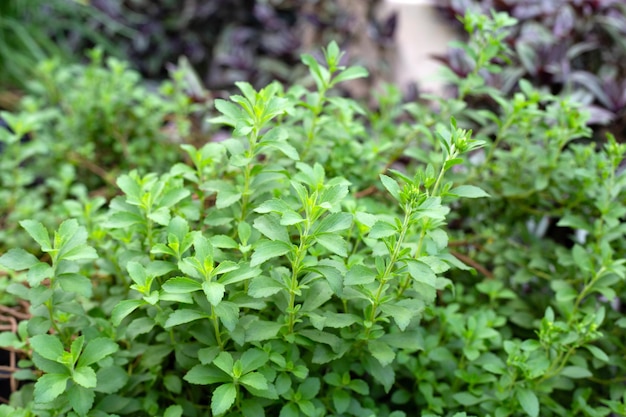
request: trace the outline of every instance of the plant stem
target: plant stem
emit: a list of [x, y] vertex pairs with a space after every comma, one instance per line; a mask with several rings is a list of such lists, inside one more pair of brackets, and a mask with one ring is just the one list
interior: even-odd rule
[[397, 260], [404, 240], [409, 227], [409, 224], [412, 213], [412, 208], [410, 204], [405, 204], [405, 214], [400, 234], [397, 241], [386, 268], [383, 274], [380, 278], [380, 283], [373, 301], [369, 319], [370, 326], [365, 330], [365, 338], [367, 341], [377, 315], [380, 302], [384, 288], [387, 282], [391, 277], [394, 266]]
[[296, 252], [296, 255], [292, 263], [292, 273], [289, 291], [289, 302], [288, 311], [289, 315], [288, 322], [289, 334], [293, 334], [296, 319], [295, 304], [296, 294], [298, 290], [298, 277], [301, 265], [308, 248], [308, 241], [307, 243], [310, 227], [312, 222], [310, 219], [309, 212], [307, 209], [306, 224], [304, 231], [300, 234], [300, 244]]

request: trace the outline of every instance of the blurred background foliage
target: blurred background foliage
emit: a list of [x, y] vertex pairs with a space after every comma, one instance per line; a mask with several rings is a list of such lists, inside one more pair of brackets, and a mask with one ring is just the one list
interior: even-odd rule
[[321, 1], [271, 0], [94, 0], [81, 2], [74, 0], [3, 0], [0, 5], [0, 90], [7, 90], [7, 86], [23, 87], [25, 81], [34, 75], [32, 70], [37, 64], [52, 55], [66, 61], [84, 60], [85, 51], [95, 46], [103, 49], [106, 54], [127, 61], [146, 78], [156, 80], [166, 79], [181, 55], [185, 56], [204, 85], [210, 90], [230, 90], [235, 81], [246, 80], [258, 88], [274, 80], [289, 82], [305, 75], [303, 70], [295, 70], [301, 53], [310, 51], [334, 39], [352, 56], [346, 57], [366, 66], [374, 76], [351, 92], [363, 96], [372, 84], [381, 79], [389, 80], [390, 71], [390, 54], [396, 19], [394, 15], [380, 16], [381, 0], [325, 0]]
[[[607, 131], [621, 140], [626, 136], [626, 2], [618, 0], [443, 0], [436, 5], [450, 23], [458, 28], [461, 36], [463, 29], [456, 16], [463, 15], [469, 10], [478, 10], [484, 13], [494, 10], [507, 13], [518, 20], [511, 33], [507, 38], [507, 43], [514, 53], [502, 72], [495, 74], [481, 74], [486, 78], [488, 85], [503, 91], [512, 97], [520, 79], [526, 79], [535, 86], [556, 94], [572, 94], [578, 102], [582, 103], [590, 114], [589, 125], [596, 127], [596, 138], [604, 138]], [[460, 48], [450, 48], [447, 53], [439, 58], [455, 75], [464, 76], [472, 71], [470, 60]], [[484, 95], [473, 95], [477, 104], [492, 106]]]

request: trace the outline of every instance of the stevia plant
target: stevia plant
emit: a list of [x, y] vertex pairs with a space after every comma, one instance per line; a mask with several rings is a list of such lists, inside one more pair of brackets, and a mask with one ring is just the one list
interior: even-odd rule
[[[424, 343], [418, 334], [421, 316], [451, 282], [442, 276], [451, 267], [467, 268], [448, 253], [445, 220], [450, 211], [449, 203], [461, 197], [483, 197], [487, 194], [473, 185], [456, 185], [446, 179], [446, 173], [461, 162], [462, 155], [483, 145], [454, 122], [436, 126], [440, 160], [411, 173], [395, 171], [379, 176], [380, 192], [367, 198], [355, 198], [356, 189], [343, 177], [327, 174], [333, 167], [300, 159], [318, 146], [328, 146], [315, 127], [319, 120], [328, 120], [335, 108], [323, 106], [334, 83], [364, 75], [364, 70], [339, 67], [340, 50], [332, 42], [325, 51], [325, 66], [304, 57], [318, 83], [316, 94], [298, 90], [285, 91], [277, 83], [257, 91], [244, 82], [238, 85], [243, 94], [214, 103], [220, 115], [212, 120], [233, 127], [232, 138], [219, 143], [210, 143], [199, 149], [185, 144], [190, 164], [175, 164], [165, 174], [131, 172], [116, 179], [122, 195], [114, 198], [105, 212], [97, 210], [104, 201], [85, 198], [67, 202], [66, 207], [78, 220], [66, 220], [53, 235], [37, 221], [22, 221], [22, 226], [50, 257], [39, 258], [20, 249], [12, 249], [0, 258], [1, 265], [15, 271], [11, 293], [30, 302], [33, 317], [22, 325], [22, 333], [6, 338], [25, 353], [23, 378], [36, 378], [34, 389], [28, 384], [14, 396], [13, 406], [40, 415], [264, 415], [406, 415], [380, 400], [391, 393], [395, 379], [394, 360], [399, 353], [420, 352]], [[304, 132], [308, 139], [302, 143], [296, 141]]]
[[[335, 83], [364, 75], [364, 70], [342, 67], [339, 48], [331, 43], [324, 51], [324, 62], [303, 58], [311, 73], [311, 85], [286, 87], [276, 83], [259, 90], [239, 82], [240, 94], [214, 103], [218, 113], [211, 123], [232, 128], [232, 138], [199, 146], [182, 145], [187, 160], [162, 171], [135, 170], [119, 175], [115, 182], [121, 193], [109, 202], [78, 189], [63, 207], [72, 218], [55, 229], [31, 220], [20, 223], [42, 249], [36, 256], [16, 247], [0, 257], [0, 265], [10, 270], [10, 293], [33, 304], [32, 319], [21, 322], [18, 333], [1, 333], [0, 342], [22, 352], [21, 388], [0, 412], [26, 415], [303, 416], [604, 416], [624, 414], [624, 278], [623, 257], [624, 145], [610, 138], [602, 149], [587, 141], [586, 115], [573, 100], [519, 83], [513, 101], [483, 84], [482, 77], [454, 78], [456, 96], [436, 101], [438, 113], [423, 101], [404, 105], [390, 87], [381, 95], [379, 110], [370, 110], [334, 94]], [[497, 72], [507, 56], [506, 32], [515, 22], [503, 14], [465, 17], [471, 73]], [[468, 91], [478, 91], [493, 101], [489, 107], [477, 107]]]

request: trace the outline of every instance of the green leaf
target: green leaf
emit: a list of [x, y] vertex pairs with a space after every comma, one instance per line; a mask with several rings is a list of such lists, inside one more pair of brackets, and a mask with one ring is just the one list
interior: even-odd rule
[[380, 178], [382, 183], [385, 188], [392, 195], [394, 199], [398, 201], [398, 202], [401, 201], [400, 194], [401, 190], [399, 184], [393, 179], [392, 178], [382, 174], [381, 173]]
[[132, 178], [128, 175], [124, 174], [117, 179], [117, 184], [119, 188], [123, 191], [127, 198], [128, 203], [134, 205], [140, 205], [141, 201], [141, 197], [142, 191], [140, 185]]
[[232, 375], [233, 370], [234, 366], [234, 360], [232, 356], [229, 352], [220, 352], [216, 358], [214, 359], [213, 364], [227, 374]]
[[52, 247], [48, 230], [43, 226], [40, 222], [32, 220], [24, 220], [19, 223], [27, 232], [41, 247], [42, 251], [46, 252], [50, 252], [52, 249]]
[[227, 382], [232, 381], [231, 377], [220, 370], [212, 366], [202, 365], [196, 365], [192, 368], [191, 368], [183, 378], [185, 380], [193, 384], [203, 385], [207, 385], [222, 382]]
[[368, 76], [368, 71], [364, 67], [358, 66], [354, 66], [348, 68], [340, 73], [335, 77], [333, 78], [332, 83], [334, 85], [346, 81], [360, 78], [364, 78]]
[[46, 359], [57, 362], [62, 355], [63, 355], [65, 351], [61, 342], [58, 337], [51, 335], [46, 334], [42, 335], [38, 335], [34, 336], [29, 339], [30, 344], [34, 351]]
[[72, 375], [72, 379], [78, 384], [86, 388], [95, 388], [97, 384], [97, 379], [95, 371], [91, 367], [87, 366], [81, 366], [74, 369]]
[[48, 264], [43, 262], [39, 262], [28, 270], [27, 277], [27, 281], [31, 287], [35, 287], [41, 284], [41, 282], [47, 278], [53, 277], [54, 269]]
[[228, 331], [233, 332], [238, 323], [239, 317], [239, 310], [238, 306], [234, 303], [226, 301], [223, 301], [214, 307], [215, 313], [219, 318], [221, 322]]
[[481, 402], [482, 402], [482, 398], [478, 397], [475, 396], [467, 392], [460, 392], [452, 395], [453, 398], [460, 404], [466, 407], [469, 407], [477, 404]]
[[[237, 269], [228, 272], [221, 276], [218, 280], [218, 282], [224, 285], [227, 285], [247, 280], [259, 276], [262, 271], [258, 268], [252, 268], [247, 264], [238, 264]], [[221, 262], [220, 266], [223, 264]]]
[[395, 357], [395, 353], [391, 347], [385, 343], [379, 340], [368, 340], [368, 349], [373, 356], [378, 360], [383, 367], [389, 365], [393, 361]]
[[251, 388], [259, 390], [266, 390], [268, 387], [267, 379], [259, 372], [253, 372], [243, 375], [238, 381], [247, 388]]
[[114, 308], [111, 314], [111, 321], [114, 326], [119, 326], [122, 320], [136, 309], [141, 306], [148, 303], [143, 300], [132, 299], [130, 300], [123, 300], [118, 303]]
[[0, 257], [0, 265], [6, 268], [11, 270], [18, 271], [28, 269], [40, 263], [38, 259], [33, 255], [20, 248], [15, 248], [10, 250]]
[[393, 225], [387, 222], [383, 221], [377, 221], [371, 229], [368, 236], [373, 239], [377, 239], [386, 237], [394, 235], [398, 233], [397, 228]]
[[242, 197], [242, 193], [235, 191], [237, 190], [224, 189], [218, 192], [215, 204], [215, 207], [220, 210], [229, 207], [234, 204], [238, 202]]
[[118, 351], [119, 347], [112, 339], [101, 337], [89, 341], [78, 361], [76, 366], [87, 366], [93, 364]]
[[334, 233], [345, 230], [349, 229], [352, 225], [352, 215], [348, 213], [332, 213], [322, 219], [314, 228], [313, 234], [315, 235], [323, 233]]
[[208, 318], [208, 315], [205, 313], [200, 311], [189, 309], [180, 309], [173, 312], [168, 318], [165, 323], [164, 327], [168, 328], [187, 323], [197, 320]]
[[363, 265], [354, 265], [348, 272], [344, 281], [344, 285], [363, 285], [371, 283], [376, 280], [376, 272], [373, 270]]
[[420, 312], [418, 311], [413, 311], [410, 309], [401, 305], [390, 303], [385, 303], [380, 306], [381, 311], [393, 318], [397, 325], [400, 330], [404, 331], [408, 326], [412, 318]]
[[100, 368], [97, 372], [97, 381], [98, 383], [95, 390], [106, 394], [113, 394], [122, 389], [129, 379], [129, 376], [126, 370], [120, 366], [107, 366], [109, 367]]
[[540, 404], [538, 399], [536, 395], [532, 390], [525, 388], [518, 388], [516, 391], [516, 397], [520, 404], [523, 410], [531, 417], [538, 417], [540, 409]]
[[178, 405], [170, 405], [165, 411], [163, 417], [182, 417], [183, 413], [183, 409], [182, 406]]
[[217, 306], [222, 300], [224, 296], [225, 292], [225, 286], [217, 282], [204, 281], [202, 285], [203, 289], [208, 301], [214, 306]]
[[224, 384], [215, 389], [212, 396], [211, 403], [211, 410], [213, 414], [217, 416], [223, 414], [231, 408], [235, 401], [237, 394], [236, 386], [232, 383], [227, 383], [229, 384]]
[[480, 188], [475, 186], [469, 185], [461, 185], [450, 190], [448, 194], [454, 195], [459, 197], [470, 198], [475, 198], [490, 197], [490, 195]]
[[[252, 348], [245, 351], [242, 355], [240, 359], [242, 367], [242, 372], [247, 373], [255, 370], [266, 364], [269, 359], [269, 355], [265, 351], [258, 349]], [[267, 389], [265, 388], [257, 388], [260, 389]]]
[[36, 403], [47, 403], [54, 400], [66, 390], [67, 386], [67, 382], [70, 377], [64, 374], [46, 374], [38, 378], [35, 384], [34, 395], [34, 399]]
[[351, 400], [351, 395], [345, 390], [337, 389], [333, 391], [332, 399], [335, 410], [338, 414], [343, 414], [348, 410]]
[[291, 244], [285, 242], [277, 241], [262, 241], [257, 244], [254, 252], [252, 255], [250, 265], [252, 267], [259, 265], [270, 259], [284, 255], [293, 249], [292, 248]]
[[609, 358], [607, 354], [601, 349], [595, 346], [591, 345], [585, 345], [584, 347], [590, 351], [595, 358], [603, 362], [607, 363], [609, 362]]
[[66, 292], [76, 293], [85, 297], [90, 297], [92, 293], [92, 288], [93, 288], [91, 280], [84, 276], [77, 273], [65, 273], [57, 276], [57, 281], [62, 289]]
[[289, 234], [286, 227], [280, 224], [280, 218], [276, 214], [272, 213], [262, 216], [258, 217], [254, 222], [254, 228], [256, 229], [268, 238], [272, 240], [277, 240], [283, 242], [289, 242]]
[[315, 236], [315, 241], [322, 246], [331, 252], [338, 255], [342, 257], [347, 257], [348, 244], [343, 238], [342, 236], [335, 234], [321, 234]]
[[588, 369], [578, 366], [566, 366], [561, 370], [561, 375], [567, 377], [574, 379], [579, 379], [592, 377], [593, 375]]
[[95, 395], [94, 391], [90, 389], [84, 388], [78, 385], [73, 385], [68, 389], [67, 394], [68, 399], [70, 404], [76, 413], [80, 416], [85, 416], [92, 408], [95, 399]]
[[259, 276], [251, 280], [248, 290], [248, 293], [251, 297], [258, 298], [268, 297], [279, 292], [285, 288], [284, 283], [276, 281], [272, 278], [264, 276]]
[[166, 281], [162, 286], [163, 290], [170, 293], [177, 294], [181, 294], [194, 292], [202, 289], [202, 284], [198, 281], [194, 279], [186, 277], [173, 277]]
[[139, 286], [145, 286], [148, 278], [147, 273], [143, 265], [135, 261], [127, 262], [127, 270], [133, 282]]
[[251, 323], [251, 325], [246, 329], [245, 336], [245, 340], [247, 343], [258, 342], [272, 339], [276, 337], [278, 333], [282, 326], [280, 323], [265, 321], [258, 320]]

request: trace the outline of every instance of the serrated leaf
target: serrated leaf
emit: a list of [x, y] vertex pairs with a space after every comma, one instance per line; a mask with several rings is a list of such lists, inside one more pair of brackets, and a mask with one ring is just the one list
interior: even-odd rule
[[95, 371], [91, 367], [87, 366], [80, 366], [73, 370], [72, 378], [76, 383], [85, 388], [95, 388], [97, 384], [97, 379]]
[[373, 239], [377, 239], [386, 237], [391, 236], [398, 233], [397, 228], [393, 225], [387, 222], [383, 221], [377, 221], [370, 230], [368, 237]]
[[590, 351], [595, 358], [601, 361], [608, 363], [609, 359], [608, 355], [601, 349], [595, 346], [591, 345], [585, 345], [584, 347]]
[[354, 265], [348, 272], [344, 281], [344, 285], [363, 285], [371, 283], [376, 280], [376, 272], [370, 268], [363, 265]]
[[235, 401], [237, 394], [236, 386], [232, 383], [227, 383], [229, 384], [224, 384], [215, 389], [212, 396], [211, 403], [211, 410], [213, 415], [217, 416], [223, 414], [231, 408]]
[[367, 77], [369, 74], [367, 70], [363, 67], [359, 66], [353, 66], [346, 69], [333, 78], [332, 83], [333, 85], [350, 80]]
[[92, 293], [93, 286], [91, 280], [86, 277], [76, 273], [67, 273], [58, 275], [56, 279], [62, 289], [67, 292], [71, 292], [86, 297], [90, 297]]
[[285, 242], [277, 241], [263, 241], [258, 243], [251, 258], [250, 266], [254, 267], [261, 264], [270, 259], [284, 255], [293, 249], [292, 248], [291, 244]]
[[217, 282], [210, 282], [206, 281], [202, 283], [202, 288], [208, 300], [213, 306], [217, 306], [222, 300], [224, 296], [225, 292], [225, 286]]
[[259, 372], [252, 372], [242, 376], [238, 381], [247, 388], [251, 388], [259, 390], [266, 390], [268, 387], [267, 379]]
[[109, 367], [100, 368], [97, 372], [97, 385], [95, 390], [106, 394], [113, 394], [122, 389], [129, 379], [129, 376], [126, 370], [120, 366], [107, 366]]
[[95, 396], [95, 392], [91, 389], [85, 388], [78, 385], [74, 385], [68, 389], [67, 394], [68, 399], [70, 404], [76, 413], [80, 416], [85, 416], [92, 408], [94, 402]]
[[567, 377], [574, 379], [579, 379], [592, 377], [593, 375], [588, 369], [578, 366], [566, 366], [561, 370], [561, 375]]
[[191, 322], [197, 320], [208, 318], [207, 314], [203, 312], [195, 310], [189, 309], [180, 309], [173, 312], [168, 318], [165, 323], [164, 327], [167, 328]]
[[392, 196], [395, 200], [400, 201], [401, 201], [400, 194], [401, 190], [399, 185], [395, 180], [390, 177], [381, 174], [380, 177], [382, 183], [385, 188]]
[[35, 383], [34, 396], [35, 403], [47, 403], [54, 400], [66, 390], [69, 375], [59, 374], [45, 374], [38, 378], [37, 382]]
[[524, 388], [518, 388], [516, 391], [516, 397], [520, 404], [523, 410], [531, 417], [538, 417], [540, 409], [540, 404], [538, 399], [535, 393], [531, 390]]
[[78, 361], [76, 366], [87, 366], [93, 364], [118, 351], [119, 347], [112, 339], [101, 337], [89, 341]]
[[52, 247], [48, 230], [41, 223], [37, 221], [31, 220], [24, 220], [19, 223], [27, 232], [41, 247], [42, 251], [47, 252], [51, 251]]
[[482, 399], [471, 394], [467, 392], [460, 392], [452, 395], [453, 398], [460, 404], [466, 407], [469, 407], [477, 404], [481, 402], [483, 400]]
[[332, 399], [335, 410], [338, 414], [342, 414], [347, 411], [351, 401], [351, 396], [346, 390], [337, 389], [333, 391]]
[[[240, 359], [241, 364], [243, 373], [247, 373], [256, 370], [267, 363], [269, 359], [269, 355], [264, 351], [256, 348], [252, 348], [245, 351], [242, 355]], [[265, 388], [256, 388], [259, 389], [267, 389]]]
[[52, 267], [48, 264], [43, 262], [39, 262], [28, 270], [27, 277], [27, 281], [31, 287], [35, 287], [39, 285], [44, 279], [52, 277], [54, 271]]
[[320, 234], [315, 236], [315, 241], [323, 247], [333, 253], [342, 257], [347, 257], [348, 246], [347, 242], [343, 238], [343, 237], [337, 234]]
[[143, 300], [132, 299], [130, 300], [123, 300], [118, 303], [114, 308], [111, 314], [111, 321], [113, 325], [118, 326], [124, 318], [133, 312], [134, 310], [143, 305], [147, 302]]
[[183, 413], [183, 409], [182, 406], [178, 405], [170, 405], [165, 411], [163, 417], [182, 417]]
[[227, 382], [233, 379], [228, 375], [213, 366], [201, 365], [196, 365], [192, 368], [191, 368], [183, 378], [185, 380], [193, 384], [203, 385], [207, 385], [222, 382]]
[[334, 233], [345, 230], [349, 229], [352, 225], [352, 215], [348, 213], [339, 212], [341, 213], [332, 213], [323, 218], [314, 228], [314, 235], [322, 233]]
[[30, 338], [29, 342], [34, 351], [40, 355], [44, 358], [56, 362], [62, 356], [65, 351], [61, 342], [56, 336], [45, 334], [41, 335], [37, 335]]
[[480, 188], [475, 186], [469, 185], [461, 185], [450, 190], [449, 193], [456, 196], [466, 198], [475, 198], [490, 197], [490, 195]]
[[247, 343], [258, 342], [272, 339], [276, 337], [278, 333], [282, 326], [280, 323], [265, 321], [258, 320], [253, 322], [246, 330], [245, 335], [245, 340]]
[[385, 343], [379, 340], [368, 340], [368, 349], [373, 356], [378, 360], [383, 367], [389, 365], [393, 361], [395, 357], [395, 353], [391, 347]]
[[273, 241], [277, 241], [288, 242], [290, 241], [288, 232], [286, 227], [280, 223], [280, 219], [277, 215], [272, 213], [273, 214], [264, 215], [259, 217], [254, 221], [253, 226], [266, 237]]
[[419, 312], [417, 311], [413, 312], [412, 310], [403, 306], [391, 303], [387, 303], [380, 306], [381, 311], [393, 318], [397, 325], [400, 330], [404, 331], [408, 326], [413, 317]]
[[39, 261], [35, 256], [20, 248], [13, 248], [6, 253], [0, 257], [0, 265], [10, 270], [19, 271], [31, 268], [32, 267], [39, 263]]
[[178, 294], [183, 294], [198, 291], [202, 289], [202, 284], [198, 281], [194, 279], [186, 277], [173, 277], [166, 281], [162, 286], [163, 290], [169, 293]]
[[242, 193], [238, 192], [234, 190], [229, 190], [225, 189], [218, 192], [215, 204], [215, 207], [220, 210], [229, 207], [234, 204], [238, 202], [242, 197]]

